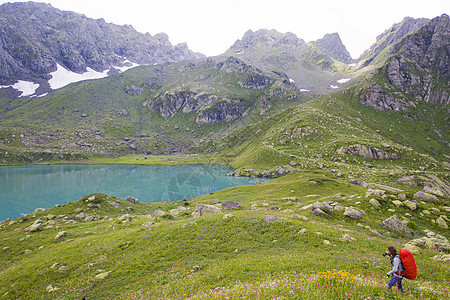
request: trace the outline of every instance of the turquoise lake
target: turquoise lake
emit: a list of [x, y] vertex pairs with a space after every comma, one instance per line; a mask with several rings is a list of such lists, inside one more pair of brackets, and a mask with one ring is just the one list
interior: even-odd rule
[[57, 204], [64, 204], [78, 200], [86, 195], [93, 193], [103, 193], [120, 198], [133, 197], [143, 202], [175, 201], [176, 200], [189, 199], [230, 187], [242, 185], [248, 185], [267, 180], [260, 178], [234, 177], [226, 176], [231, 170], [227, 167], [219, 165], [190, 165], [168, 166], [116, 165], [30, 165], [24, 166], [0, 167], [0, 220], [18, 217], [32, 212], [37, 208], [50, 208]]

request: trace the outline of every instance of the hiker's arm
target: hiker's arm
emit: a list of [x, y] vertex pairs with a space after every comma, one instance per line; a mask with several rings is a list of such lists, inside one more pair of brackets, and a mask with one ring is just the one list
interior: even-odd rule
[[398, 258], [394, 258], [393, 263], [393, 265], [392, 270], [387, 273], [388, 277], [389, 276], [396, 272], [397, 270], [398, 272], [398, 268], [400, 263], [400, 259]]

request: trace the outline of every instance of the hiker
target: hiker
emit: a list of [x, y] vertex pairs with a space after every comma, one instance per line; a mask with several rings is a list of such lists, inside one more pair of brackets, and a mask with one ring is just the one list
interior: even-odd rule
[[397, 254], [397, 249], [393, 246], [389, 246], [387, 252], [386, 250], [385, 255], [389, 255], [391, 263], [392, 269], [387, 273], [387, 277], [392, 276], [389, 282], [388, 283], [388, 287], [390, 291], [392, 287], [392, 286], [397, 285], [399, 290], [403, 293], [402, 284], [402, 279], [403, 279], [402, 275], [404, 271], [404, 267], [400, 258], [399, 254]]

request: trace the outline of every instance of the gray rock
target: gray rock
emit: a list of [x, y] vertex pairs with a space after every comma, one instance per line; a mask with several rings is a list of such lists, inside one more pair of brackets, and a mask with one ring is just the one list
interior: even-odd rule
[[222, 203], [222, 207], [225, 209], [236, 209], [241, 207], [242, 206], [238, 203], [234, 201], [225, 201]]
[[197, 217], [209, 214], [212, 214], [221, 213], [221, 209], [213, 205], [196, 204], [195, 210], [192, 214], [193, 217]]
[[275, 172], [279, 175], [280, 175], [280, 176], [285, 174], [286, 172], [286, 170], [282, 167], [278, 167], [280, 168], [277, 168]]
[[401, 193], [397, 195], [398, 199], [402, 200], [406, 200], [406, 195], [403, 193]]
[[109, 276], [111, 273], [111, 271], [107, 271], [109, 272], [104, 272], [99, 274], [95, 276], [94, 275], [94, 280], [102, 280]]
[[157, 210], [151, 215], [154, 217], [164, 217], [166, 214], [167, 213], [161, 210]]
[[436, 220], [436, 224], [439, 225], [437, 226], [443, 229], [448, 229], [448, 226], [445, 220], [443, 219], [445, 218], [440, 217]]
[[414, 254], [418, 254], [419, 253], [421, 249], [419, 247], [412, 244], [407, 243], [403, 245], [403, 248], [405, 248], [409, 250]]
[[402, 202], [398, 200], [395, 200], [391, 202], [397, 207], [400, 207], [404, 204]]
[[138, 202], [138, 199], [134, 198], [130, 196], [129, 196], [125, 199], [131, 202]]
[[226, 214], [221, 218], [225, 220], [227, 219], [234, 218], [234, 215], [232, 214]]
[[39, 231], [42, 226], [42, 223], [35, 223], [31, 225], [28, 229], [28, 231], [33, 232], [35, 232]]
[[402, 203], [411, 210], [413, 211], [417, 209], [417, 204], [414, 202], [408, 200]]
[[46, 291], [49, 293], [51, 293], [55, 291], [59, 290], [59, 287], [58, 287], [54, 285], [50, 285], [46, 287]]
[[119, 203], [109, 200], [108, 199], [107, 203], [113, 206], [115, 207], [113, 208], [119, 208]]
[[428, 187], [430, 186], [426, 186], [423, 188], [423, 192], [436, 195], [437, 196], [442, 196], [440, 197], [444, 196], [444, 193], [440, 190], [438, 188]]
[[57, 269], [60, 271], [64, 271], [68, 269], [68, 267], [63, 265], [64, 266], [61, 266]]
[[369, 200], [369, 202], [373, 207], [377, 207], [377, 208], [381, 206], [381, 204], [375, 199], [373, 198]]
[[380, 225], [391, 231], [401, 233], [411, 237], [413, 236], [411, 232], [404, 223], [399, 220], [396, 215], [394, 215], [380, 223], [382, 224]]
[[302, 229], [297, 233], [301, 235], [305, 235], [307, 233], [307, 229], [303, 229], [305, 228]]
[[127, 214], [125, 214], [121, 216], [117, 219], [120, 221], [130, 220], [132, 219], [131, 215]]
[[362, 218], [361, 213], [361, 211], [352, 207], [345, 207], [345, 210], [343, 214], [345, 216], [352, 219], [360, 219]]
[[266, 222], [271, 222], [278, 221], [280, 218], [278, 216], [272, 215], [266, 215], [263, 217], [263, 221]]
[[356, 239], [347, 234], [345, 234], [339, 239], [342, 241], [356, 241]]
[[82, 213], [79, 214], [74, 217], [75, 220], [84, 220], [87, 216], [86, 214]]
[[306, 222], [309, 222], [310, 221], [308, 217], [307, 219], [307, 217], [302, 215], [295, 214], [291, 216], [293, 217], [291, 218]]
[[326, 213], [319, 208], [314, 209], [312, 210], [312, 214], [315, 216], [319, 216], [326, 215]]
[[331, 213], [333, 212], [333, 208], [328, 202], [324, 201], [325, 202], [315, 202], [312, 206], [312, 210], [314, 211], [316, 209], [320, 209], [325, 212]]
[[360, 156], [364, 158], [371, 159], [391, 159], [395, 160], [400, 158], [401, 156], [399, 154], [393, 153], [388, 152], [381, 149], [366, 146], [358, 144], [354, 144], [356, 145], [343, 146], [338, 148], [336, 151], [338, 154], [343, 155], [349, 153], [351, 154]]
[[371, 189], [369, 188], [366, 192], [365, 196], [368, 197], [382, 197], [384, 196], [386, 191], [378, 189]]
[[430, 194], [420, 191], [418, 192], [416, 192], [413, 197], [417, 200], [422, 200], [434, 202], [436, 203], [440, 201], [439, 200], [435, 195]]
[[55, 237], [54, 240], [57, 240], [67, 235], [67, 231], [63, 231], [59, 232]]

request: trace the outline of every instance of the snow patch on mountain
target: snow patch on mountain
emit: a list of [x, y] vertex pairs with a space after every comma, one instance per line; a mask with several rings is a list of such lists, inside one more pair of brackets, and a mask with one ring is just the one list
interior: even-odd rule
[[98, 72], [88, 67], [86, 72], [81, 74], [70, 71], [61, 66], [62, 65], [57, 64], [57, 70], [49, 74], [53, 77], [49, 80], [49, 84], [52, 89], [58, 89], [72, 83], [90, 79], [96, 79], [103, 78], [108, 76], [109, 69], [102, 72]]
[[18, 97], [23, 97], [33, 95], [38, 87], [39, 87], [39, 84], [35, 84], [37, 83], [27, 81], [19, 80], [18, 82], [12, 85], [6, 86], [0, 86], [0, 88], [7, 88], [11, 87], [19, 91], [22, 94]]

